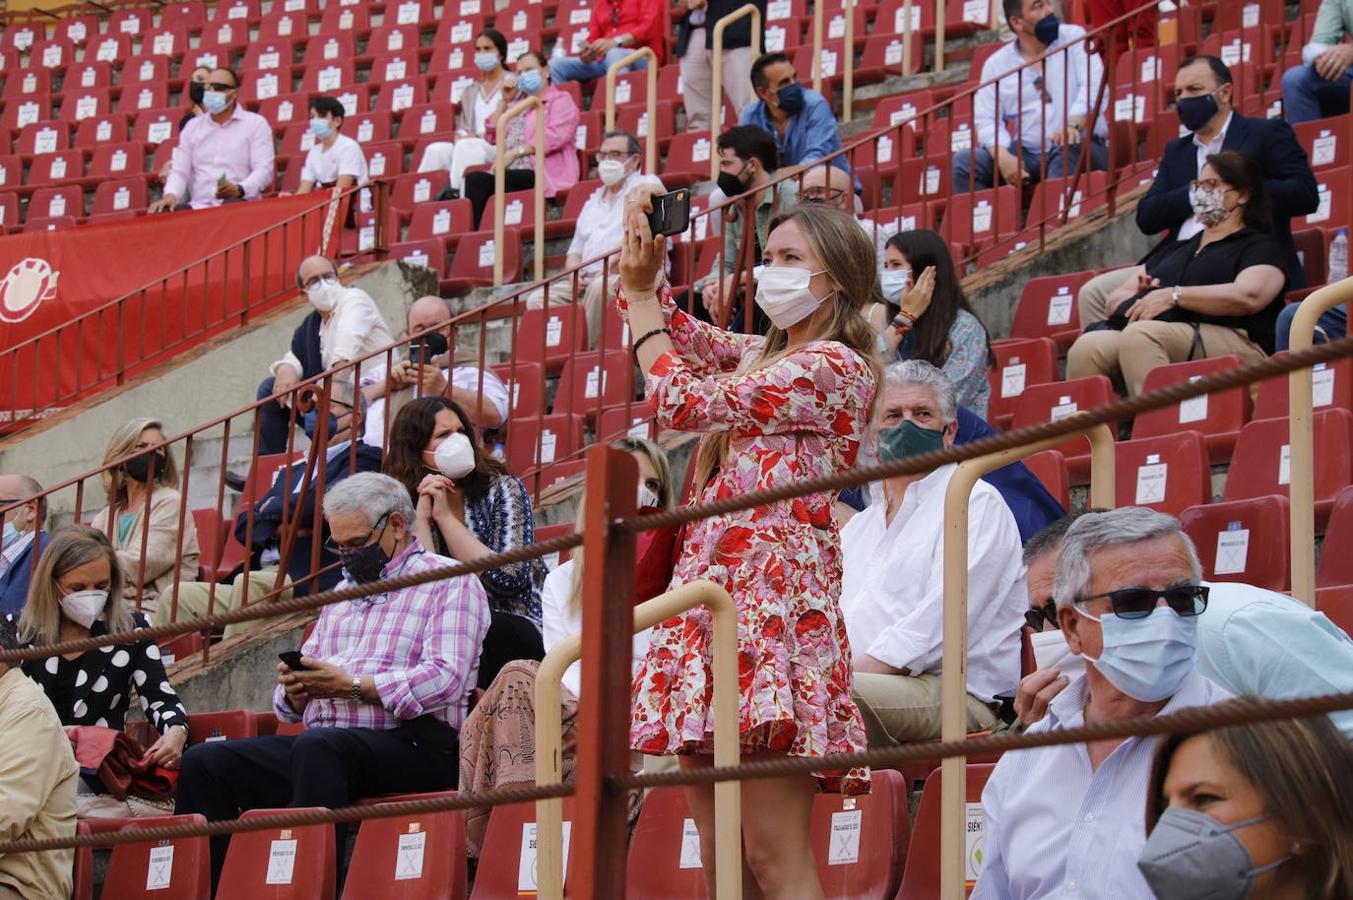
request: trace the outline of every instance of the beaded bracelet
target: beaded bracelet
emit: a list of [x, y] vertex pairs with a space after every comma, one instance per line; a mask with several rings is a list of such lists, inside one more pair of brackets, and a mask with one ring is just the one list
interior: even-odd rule
[[647, 332], [634, 341], [632, 345], [632, 351], [636, 357], [640, 348], [644, 342], [659, 334], [666, 334], [670, 337], [672, 332], [670, 328], [666, 327], [651, 330]]

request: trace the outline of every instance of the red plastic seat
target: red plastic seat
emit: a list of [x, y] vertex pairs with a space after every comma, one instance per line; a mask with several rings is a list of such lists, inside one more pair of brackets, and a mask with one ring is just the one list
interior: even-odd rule
[[78, 150], [65, 150], [35, 157], [29, 170], [28, 185], [33, 186], [44, 186], [80, 180], [84, 177], [84, 154]]
[[1316, 584], [1320, 587], [1330, 587], [1340, 585], [1353, 585], [1353, 553], [1348, 552], [1353, 546], [1353, 486], [1339, 492], [1336, 497], [1327, 527], [1316, 576]]
[[873, 771], [871, 792], [866, 796], [844, 797], [838, 794], [817, 794], [814, 799], [811, 823], [811, 839], [819, 877], [826, 895], [830, 897], [891, 897], [899, 886], [911, 836], [908, 811], [908, 792], [901, 774], [896, 770], [878, 769]]
[[[231, 522], [222, 518], [214, 508], [192, 510], [200, 548], [199, 565], [200, 579], [204, 581], [224, 582], [233, 571], [243, 563], [246, 555], [242, 545], [235, 539]], [[223, 592], [218, 591], [216, 596], [221, 597]]]
[[435, 239], [441, 242], [444, 248], [454, 236], [464, 234], [472, 229], [473, 212], [471, 202], [464, 199], [446, 201], [432, 201], [418, 204], [414, 210], [407, 237], [409, 241]]
[[26, 233], [31, 232], [50, 231], [71, 227], [78, 224], [76, 217], [67, 215], [50, 217], [36, 216], [26, 216], [22, 231]]
[[543, 362], [549, 370], [555, 371], [576, 353], [586, 349], [587, 332], [585, 311], [580, 305], [564, 302], [550, 305], [549, 309], [529, 309], [523, 312], [513, 343], [513, 356], [516, 360]]
[[666, 161], [661, 174], [666, 185], [671, 175], [686, 176], [694, 180], [709, 180], [710, 160], [717, 157], [717, 148], [711, 142], [707, 133], [685, 132], [674, 136], [668, 149]]
[[502, 247], [494, 247], [494, 232], [477, 231], [461, 235], [453, 251], [448, 281], [442, 285], [444, 295], [463, 293], [475, 287], [493, 284], [495, 255], [500, 255], [503, 261], [502, 267], [504, 283], [520, 281], [522, 269], [522, 242], [517, 230], [509, 229], [504, 233]]
[[1057, 346], [1050, 338], [1041, 337], [992, 342], [992, 349], [996, 356], [996, 366], [987, 374], [992, 389], [987, 420], [997, 428], [1007, 428], [1012, 419], [1018, 399], [1029, 385], [1051, 382], [1058, 380]]
[[541, 363], [517, 359], [512, 362], [493, 366], [492, 370], [502, 381], [509, 393], [509, 409], [511, 417], [534, 417], [539, 415], [544, 406], [544, 371]]
[[400, 140], [406, 143], [419, 138], [434, 137], [438, 135], [449, 137], [454, 133], [456, 108], [452, 103], [422, 103], [403, 109], [399, 115], [400, 129]]
[[97, 145], [92, 152], [89, 169], [89, 178], [94, 179], [141, 177], [145, 172], [145, 154], [143, 145], [132, 142], [124, 143], [108, 143]]
[[142, 52], [169, 58], [175, 58], [188, 51], [189, 41], [187, 31], [180, 28], [161, 26], [145, 34], [142, 39]]
[[[454, 48], [448, 53], [446, 48], [434, 48], [432, 60], [429, 66], [429, 72], [438, 72], [427, 102], [458, 104], [465, 89], [475, 82], [477, 71], [473, 72], [462, 67], [453, 65], [457, 54], [464, 58], [466, 51], [461, 48]], [[441, 71], [444, 65], [447, 71]]]
[[440, 276], [447, 268], [447, 247], [441, 238], [434, 239], [410, 240], [392, 244], [388, 252], [388, 258], [393, 261], [400, 261], [413, 265], [431, 269]]
[[337, 4], [327, 4], [320, 25], [320, 34], [343, 33], [351, 33], [355, 35], [369, 34], [371, 27], [369, 14], [366, 6], [361, 4], [348, 6]]
[[261, 14], [261, 6], [259, 0], [229, 0], [217, 4], [212, 21], [217, 22], [228, 21], [232, 22], [237, 21], [257, 23]]
[[989, 244], [1001, 237], [1012, 235], [1018, 230], [1019, 200], [1017, 189], [1013, 186], [1004, 186], [996, 189], [954, 194], [947, 200], [939, 231], [950, 243]]
[[[904, 51], [903, 34], [869, 34], [864, 40], [862, 57], [854, 76], [857, 84], [877, 83], [890, 75], [914, 74], [919, 71], [924, 60], [923, 39], [919, 33], [912, 33], [911, 69], [903, 72]], [[858, 46], [861, 36], [858, 32], [855, 37]], [[862, 7], [855, 8], [863, 12]]]
[[583, 416], [554, 414], [541, 417], [510, 418], [507, 430], [507, 460], [510, 471], [520, 475], [532, 469], [551, 464], [570, 455], [583, 446]]
[[258, 106], [258, 112], [274, 125], [274, 129], [285, 128], [286, 125], [296, 122], [305, 122], [308, 118], [308, 94], [296, 92], [279, 95], [260, 100]]
[[[232, 836], [216, 894], [216, 900], [332, 900], [335, 896], [336, 860], [334, 825], [324, 824], [266, 830], [237, 832]], [[248, 810], [241, 815], [241, 820], [276, 814], [314, 811], [319, 808], [292, 808], [285, 810]]]
[[[383, 52], [371, 60], [369, 81], [374, 84], [402, 81], [408, 79], [415, 79], [423, 84], [423, 78], [420, 72], [418, 52], [415, 45], [415, 49], [390, 52]], [[382, 104], [377, 108], [386, 109]]]
[[294, 41], [290, 39], [274, 39], [251, 42], [245, 52], [244, 59], [241, 67], [242, 71], [249, 74], [280, 71], [290, 72], [294, 59]]
[[1299, 123], [1292, 126], [1300, 143], [1307, 152], [1312, 168], [1317, 169], [1347, 165], [1349, 160], [1348, 144], [1349, 140], [1350, 116], [1347, 114], [1339, 116]]
[[1176, 516], [1190, 506], [1205, 504], [1211, 499], [1210, 469], [1204, 437], [1196, 431], [1184, 431], [1171, 434], [1119, 442], [1115, 445], [1116, 498], [1121, 505], [1144, 506]]
[[630, 354], [621, 349], [602, 352], [594, 351], [575, 354], [564, 364], [554, 402], [552, 412], [582, 414], [590, 421], [596, 417], [602, 407], [623, 404], [634, 397], [633, 363]]
[[7, 102], [40, 97], [48, 97], [52, 92], [52, 80], [50, 71], [42, 68], [30, 67], [21, 71], [13, 72], [6, 78], [3, 90], [0, 94]]
[[1317, 177], [1317, 185], [1319, 204], [1316, 211], [1305, 216], [1292, 220], [1293, 231], [1308, 227], [1332, 228], [1346, 225], [1349, 220], [1349, 204], [1348, 191], [1337, 189], [1349, 183], [1349, 167], [1334, 167], [1321, 170]]
[[1107, 204], [1107, 174], [1101, 171], [1092, 171], [1081, 175], [1078, 180], [1070, 177], [1046, 179], [1036, 185], [1026, 221], [1029, 227], [1044, 223], [1049, 227], [1056, 227], [1062, 223], [1062, 215], [1066, 216], [1068, 223]]
[[[1289, 474], [1286, 460], [1290, 426], [1286, 419], [1264, 419], [1251, 422], [1242, 429], [1227, 477], [1222, 499], [1228, 501], [1273, 494], [1289, 495]], [[1346, 409], [1328, 408], [1315, 413], [1313, 421], [1315, 454], [1314, 488], [1316, 529], [1321, 532], [1331, 513], [1335, 496], [1346, 486], [1353, 482], [1353, 414]]]
[[69, 91], [106, 87], [111, 86], [113, 81], [112, 72], [112, 65], [108, 62], [92, 60], [71, 66], [67, 69], [63, 86], [64, 90]]
[[95, 38], [91, 37], [85, 51], [84, 61], [94, 60], [107, 62], [117, 65], [122, 61], [132, 56], [132, 43], [131, 36], [127, 34], [116, 33], [111, 30]]
[[423, 204], [434, 200], [447, 187], [449, 175], [443, 170], [422, 173], [407, 173], [396, 178], [391, 190], [390, 201], [391, 207], [405, 219], [411, 218], [417, 204]]
[[[503, 224], [506, 229], [520, 228], [524, 234], [532, 234], [535, 211], [535, 193], [531, 190], [504, 193], [504, 205]], [[479, 228], [484, 231], [493, 231], [496, 220], [496, 198], [490, 198], [490, 202], [486, 205]]]
[[168, 85], [163, 81], [123, 86], [119, 102], [119, 111], [128, 115], [147, 110], [169, 108], [169, 96]]
[[34, 44], [29, 54], [29, 65], [40, 66], [47, 69], [63, 69], [76, 61], [76, 51], [74, 46], [67, 41], [56, 39], [51, 39]]
[[[523, 896], [534, 896], [536, 892], [535, 874], [535, 803], [496, 805], [489, 816], [472, 894], [473, 900], [506, 900]], [[574, 804], [570, 797], [563, 801], [565, 893], [567, 897], [571, 822]]]
[[[1114, 395], [1109, 379], [1100, 375], [1066, 381], [1028, 386], [1018, 400], [1011, 427], [1017, 429], [1056, 420], [1109, 403]], [[1090, 452], [1088, 438], [1074, 437], [1054, 447], [1065, 455], [1072, 484], [1088, 483], [1090, 475]]]
[[342, 88], [356, 83], [355, 64], [351, 58], [341, 58], [337, 60], [308, 64], [305, 69], [302, 82], [302, 90], [314, 93], [333, 94]]
[[[1353, 359], [1344, 358], [1325, 363], [1319, 363], [1312, 367], [1312, 400], [1314, 409], [1318, 410], [1333, 406], [1353, 410]], [[1285, 418], [1289, 411], [1289, 385], [1286, 377], [1265, 380], [1261, 382], [1253, 414], [1253, 419]]]
[[119, 69], [124, 96], [121, 102], [125, 109], [129, 102], [126, 96], [129, 86], [154, 83], [159, 84], [169, 81], [170, 70], [168, 57], [142, 54], [122, 61]]
[[0, 234], [13, 230], [20, 224], [19, 207], [19, 199], [17, 194], [13, 192], [0, 193]]
[[103, 180], [96, 187], [90, 214], [94, 216], [105, 216], [116, 213], [131, 213], [145, 210], [148, 205], [148, 192], [146, 180], [143, 176], [113, 180]]
[[181, 70], [190, 72], [192, 68], [199, 66], [217, 68], [229, 64], [234, 54], [246, 50], [249, 42], [249, 30], [247, 24], [239, 21], [226, 21], [210, 25], [202, 34], [202, 41], [198, 48], [189, 50], [184, 56]]
[[385, 24], [372, 30], [366, 46], [366, 54], [375, 57], [390, 54], [416, 52], [420, 44], [419, 30], [417, 21], [398, 24], [392, 21], [388, 13]]
[[1277, 591], [1286, 591], [1290, 583], [1290, 507], [1286, 496], [1267, 495], [1192, 507], [1179, 516], [1184, 531], [1194, 541], [1206, 580], [1240, 582]]
[[1349, 635], [1353, 635], [1353, 585], [1343, 585], [1335, 587], [1318, 588], [1316, 592], [1315, 609], [1324, 614], [1335, 625]]
[[178, 127], [181, 113], [177, 112], [148, 110], [137, 115], [133, 127], [133, 139], [147, 145], [157, 145], [167, 141], [175, 141], [178, 136]]
[[77, 127], [73, 146], [85, 149], [96, 148], [96, 157], [99, 146], [123, 144], [129, 141], [129, 127], [127, 117], [121, 113], [114, 113], [109, 115], [90, 118], [81, 121]]
[[30, 97], [13, 98], [5, 102], [3, 116], [0, 122], [7, 129], [21, 132], [38, 124], [50, 125], [52, 106], [48, 95], [35, 95]]
[[[346, 900], [364, 900], [377, 897], [393, 900], [463, 900], [466, 893], [466, 871], [464, 813], [457, 810], [368, 819], [361, 822], [351, 857], [342, 896]], [[455, 796], [454, 792], [407, 795], [409, 799], [430, 799]]]
[[254, 714], [246, 710], [229, 710], [220, 712], [196, 713], [188, 715], [189, 746], [203, 743], [252, 737], [258, 735]]
[[188, 32], [199, 31], [207, 24], [207, 6], [203, 3], [191, 2], [170, 3], [161, 7], [160, 13], [162, 26], [180, 28]]
[[597, 440], [612, 440], [627, 436], [656, 440], [659, 430], [651, 407], [644, 400], [635, 400], [630, 403], [603, 408], [597, 420], [596, 432]]
[[39, 218], [56, 218], [68, 216], [77, 217], [84, 215], [82, 190], [77, 186], [69, 185], [58, 187], [45, 187], [34, 192], [30, 200], [26, 213], [26, 221], [32, 221]]
[[[113, 847], [103, 883], [103, 896], [123, 900], [154, 900], [165, 897], [186, 900], [210, 900], [210, 858], [209, 839], [204, 836], [119, 844]], [[121, 832], [188, 825], [205, 825], [206, 818], [198, 813], [189, 815], [161, 816], [127, 821], [117, 829]]]
[[415, 70], [402, 80], [389, 80], [381, 82], [375, 108], [395, 114], [416, 105], [428, 102], [426, 82]]
[[259, 40], [273, 40], [281, 38], [298, 39], [305, 37], [308, 32], [308, 17], [304, 11], [287, 12], [276, 6], [272, 11], [261, 18], [257, 38]]
[[[907, 851], [900, 889], [896, 896], [897, 900], [932, 900], [939, 896], [941, 879], [941, 851], [939, 834], [941, 817], [940, 798], [942, 782], [942, 770], [937, 768], [926, 778], [912, 831], [913, 837]], [[966, 778], [965, 799], [967, 804], [980, 804], [982, 791], [994, 768], [993, 764], [967, 764], [965, 774]], [[968, 828], [984, 832], [980, 813], [976, 816], [970, 811], [968, 815]], [[975, 879], [969, 878], [968, 886], [970, 891]]]
[[1044, 450], [1026, 457], [1023, 461], [1027, 467], [1064, 509], [1070, 509], [1070, 481], [1064, 456], [1058, 450]]
[[152, 16], [149, 9], [139, 8], [126, 8], [114, 11], [109, 20], [107, 29], [108, 33], [135, 35], [143, 34], [152, 27]]
[[[64, 95], [59, 118], [64, 121], [78, 122], [84, 119], [108, 114], [112, 109], [111, 90], [105, 86], [97, 88], [81, 88], [68, 90]], [[125, 92], [130, 93], [130, 88]]]
[[1061, 350], [1066, 350], [1081, 332], [1077, 303], [1077, 294], [1081, 287], [1097, 273], [1093, 271], [1030, 279], [1023, 288], [1012, 325], [1011, 337], [1028, 338], [1044, 336], [1052, 338]]
[[629, 900], [668, 900], [673, 897], [702, 898], [707, 896], [700, 854], [700, 840], [682, 788], [660, 787], [650, 790], [644, 800], [629, 848], [625, 897]]
[[[1224, 391], [1216, 392], [1179, 404], [1143, 413], [1134, 420], [1133, 438], [1141, 438], [1173, 433], [1183, 430], [1197, 431], [1205, 436], [1211, 461], [1220, 463], [1230, 459], [1241, 429], [1250, 416], [1250, 391], [1242, 386]], [[1148, 373], [1143, 386], [1143, 393], [1177, 384], [1195, 381], [1203, 377], [1238, 367], [1242, 361], [1236, 356], [1220, 356], [1155, 367]]]

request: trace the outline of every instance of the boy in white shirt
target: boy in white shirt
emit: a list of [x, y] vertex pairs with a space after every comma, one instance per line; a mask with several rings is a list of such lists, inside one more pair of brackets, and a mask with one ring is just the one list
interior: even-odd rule
[[296, 193], [303, 194], [319, 188], [328, 188], [336, 185], [341, 190], [366, 184], [368, 177], [368, 166], [363, 152], [357, 141], [340, 133], [345, 111], [341, 102], [331, 97], [321, 96], [311, 99], [309, 127], [316, 141], [308, 153], [302, 169], [301, 183]]

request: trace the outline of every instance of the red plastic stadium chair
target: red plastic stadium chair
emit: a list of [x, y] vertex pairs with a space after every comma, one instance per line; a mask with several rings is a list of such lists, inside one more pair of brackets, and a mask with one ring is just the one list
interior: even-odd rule
[[828, 897], [890, 897], [897, 889], [902, 876], [910, 839], [907, 790], [901, 774], [895, 770], [878, 769], [873, 771], [871, 793], [865, 796], [845, 798], [838, 794], [817, 794], [814, 800], [811, 824], [811, 838], [820, 881]]
[[[1289, 425], [1283, 418], [1252, 421], [1242, 429], [1227, 477], [1222, 499], [1228, 501], [1273, 494], [1288, 495], [1290, 478], [1287, 460]], [[1341, 408], [1328, 408], [1317, 412], [1313, 419], [1315, 455], [1314, 464], [1315, 515], [1317, 531], [1322, 531], [1331, 513], [1335, 496], [1346, 486], [1353, 482], [1353, 413]]]
[[623, 404], [634, 396], [634, 366], [630, 354], [622, 350], [578, 353], [564, 364], [554, 403], [553, 412], [583, 414], [590, 421], [596, 417], [600, 407]]
[[544, 400], [544, 377], [542, 364], [518, 359], [511, 363], [493, 366], [492, 370], [502, 381], [509, 393], [509, 412], [511, 417], [534, 417], [542, 411]]
[[[1059, 420], [1075, 413], [1105, 405], [1113, 399], [1113, 392], [1109, 380], [1101, 374], [1079, 379], [1029, 386], [1019, 399], [1012, 422], [1013, 429]], [[1073, 484], [1088, 483], [1090, 474], [1090, 452], [1088, 438], [1076, 436], [1055, 447], [1066, 456], [1070, 476]]]
[[55, 219], [63, 217], [78, 217], [83, 215], [83, 194], [78, 186], [69, 185], [62, 187], [48, 187], [37, 190], [33, 194], [26, 213], [26, 221], [31, 222], [40, 218]]
[[1180, 516], [1181, 525], [1196, 546], [1206, 579], [1214, 581], [1237, 581], [1276, 591], [1287, 591], [1290, 581], [1289, 536], [1290, 508], [1286, 496], [1269, 495], [1188, 508]]
[[1034, 278], [1026, 283], [1021, 294], [1011, 331], [1011, 338], [1051, 337], [1062, 351], [1069, 347], [1081, 332], [1077, 303], [1077, 292], [1096, 272], [1083, 272], [1065, 275]]
[[[378, 897], [393, 900], [463, 900], [466, 894], [466, 873], [464, 815], [460, 810], [365, 819], [360, 826], [352, 853], [342, 895], [343, 900], [365, 900]], [[455, 796], [454, 792], [407, 795], [410, 800]]]
[[[908, 849], [901, 885], [896, 900], [931, 900], [939, 896], [941, 879], [939, 826], [941, 814], [940, 803], [942, 772], [937, 767], [926, 780], [913, 828], [914, 837]], [[969, 804], [980, 804], [982, 791], [994, 768], [992, 764], [968, 764], [966, 768], [965, 800]], [[969, 826], [982, 830], [982, 819], [969, 813]], [[968, 884], [970, 889], [975, 880], [970, 878]]]
[[1064, 456], [1058, 450], [1045, 450], [1026, 457], [1023, 462], [1064, 509], [1070, 509], [1070, 481]]
[[1353, 585], [1353, 554], [1347, 551], [1353, 547], [1353, 486], [1341, 491], [1336, 497], [1325, 535], [1325, 539], [1316, 576], [1316, 584], [1320, 587], [1329, 587], [1341, 585]]
[[987, 420], [995, 427], [1003, 429], [1008, 427], [1013, 418], [1018, 399], [1030, 385], [1052, 382], [1058, 380], [1057, 346], [1049, 337], [993, 341], [992, 348], [996, 356], [996, 367], [987, 374], [992, 388]]
[[1315, 607], [1347, 634], [1353, 635], [1353, 584], [1341, 586], [1317, 589]]
[[629, 900], [668, 900], [673, 897], [702, 898], [707, 897], [700, 855], [700, 840], [682, 788], [663, 787], [652, 789], [645, 798], [630, 846], [627, 873], [626, 896]]
[[[536, 891], [535, 830], [535, 803], [497, 805], [491, 812], [486, 830], [472, 895], [473, 900], [513, 900], [524, 895], [534, 896]], [[569, 853], [573, 802], [567, 798], [563, 802], [565, 895], [568, 890]]]
[[243, 710], [231, 710], [218, 712], [190, 714], [188, 718], [189, 746], [203, 743], [252, 737], [257, 735], [256, 722], [253, 712]]
[[[1314, 410], [1336, 407], [1353, 410], [1353, 359], [1344, 358], [1325, 363], [1318, 363], [1312, 367], [1312, 402]], [[1253, 419], [1285, 418], [1289, 411], [1289, 386], [1287, 377], [1266, 379], [1261, 383], [1253, 414]]]
[[566, 302], [556, 304], [551, 302], [549, 309], [529, 310], [523, 312], [513, 343], [513, 354], [517, 359], [543, 362], [549, 370], [556, 370], [575, 353], [586, 349], [586, 325], [585, 310], [579, 305]]
[[430, 239], [437, 239], [445, 245], [459, 235], [464, 234], [472, 229], [473, 212], [470, 201], [462, 198], [457, 200], [428, 202], [415, 205], [407, 239], [411, 241]]
[[[1250, 392], [1245, 386], [1204, 395], [1183, 403], [1143, 413], [1134, 420], [1133, 438], [1143, 438], [1191, 430], [1204, 435], [1211, 460], [1218, 464], [1230, 459], [1241, 429], [1250, 416]], [[1220, 356], [1155, 367], [1147, 374], [1143, 387], [1143, 393], [1177, 384], [1195, 381], [1205, 376], [1236, 368], [1242, 361], [1236, 356]]]
[[145, 210], [148, 203], [147, 183], [144, 177], [104, 181], [96, 188], [90, 216], [107, 216], [115, 214], [132, 214]]
[[582, 446], [584, 421], [582, 416], [555, 414], [539, 418], [531, 417], [509, 420], [507, 434], [507, 458], [509, 469], [515, 473], [520, 474], [541, 466], [547, 466], [569, 455]]
[[627, 406], [623, 404], [603, 409], [598, 420], [596, 431], [598, 440], [609, 440], [624, 436], [637, 437], [653, 440], [657, 438], [658, 428], [651, 408], [645, 401], [634, 401]]
[[[215, 900], [332, 900], [335, 894], [335, 833], [332, 823], [279, 829], [238, 832], [232, 836]], [[290, 813], [318, 811], [318, 808], [293, 808], [285, 810], [249, 810], [240, 815], [242, 820], [285, 812]]]
[[[141, 843], [118, 844], [113, 848], [103, 883], [103, 896], [123, 900], [154, 900], [165, 897], [182, 898], [186, 900], [208, 900], [210, 896], [210, 855], [208, 837], [201, 836]], [[129, 821], [118, 830], [123, 832], [184, 825], [203, 825], [207, 821], [201, 814], [156, 817]]]
[[493, 283], [495, 253], [501, 255], [504, 283], [519, 282], [522, 271], [522, 244], [520, 234], [515, 230], [509, 229], [504, 233], [502, 247], [494, 247], [494, 233], [481, 231], [461, 235], [454, 251], [448, 280], [442, 283], [443, 295], [463, 294], [477, 286], [486, 286]]
[[1120, 504], [1143, 506], [1178, 517], [1189, 506], [1206, 504], [1210, 499], [1210, 470], [1204, 438], [1196, 431], [1185, 431], [1172, 434], [1120, 442], [1115, 445], [1116, 498]]

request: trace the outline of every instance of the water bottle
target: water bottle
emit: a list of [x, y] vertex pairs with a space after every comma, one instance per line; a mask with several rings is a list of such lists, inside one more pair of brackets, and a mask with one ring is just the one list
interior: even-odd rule
[[1348, 256], [1349, 242], [1347, 228], [1339, 228], [1329, 247], [1328, 283], [1332, 284], [1347, 278], [1349, 274], [1348, 265]]

